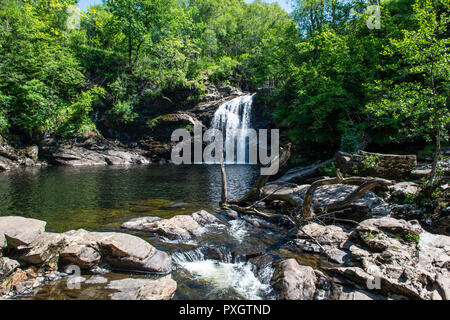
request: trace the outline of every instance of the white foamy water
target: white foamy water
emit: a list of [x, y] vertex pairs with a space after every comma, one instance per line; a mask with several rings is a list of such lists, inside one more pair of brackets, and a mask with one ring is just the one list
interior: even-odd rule
[[215, 248], [221, 252], [221, 256], [222, 261], [207, 259], [204, 253], [206, 248], [198, 248], [194, 250], [172, 254], [172, 257], [177, 265], [189, 273], [193, 280], [208, 283], [212, 288], [210, 291], [211, 294], [220, 296], [222, 292], [227, 296], [231, 290], [233, 295], [238, 295], [240, 299], [255, 300], [259, 300], [267, 297], [272, 290], [269, 284], [273, 271], [272, 266], [267, 266], [259, 272], [259, 277], [255, 275], [255, 266], [248, 262], [232, 262], [231, 254], [227, 248]]
[[243, 242], [248, 234], [248, 231], [247, 224], [244, 220], [238, 219], [229, 222], [230, 226], [228, 230], [229, 234], [236, 240], [239, 242]]
[[255, 275], [252, 270], [252, 265], [249, 263], [227, 263], [210, 260], [205, 260], [201, 261], [180, 263], [181, 266], [195, 277], [195, 279], [209, 282], [214, 288], [213, 290], [218, 293], [231, 289], [237, 294], [244, 299], [255, 300], [260, 300], [270, 288], [270, 286], [261, 282]]

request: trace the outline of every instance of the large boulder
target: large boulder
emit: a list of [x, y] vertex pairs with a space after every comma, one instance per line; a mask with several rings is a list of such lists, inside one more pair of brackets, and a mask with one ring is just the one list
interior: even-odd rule
[[417, 157], [414, 155], [402, 155], [384, 154], [370, 153], [361, 151], [355, 154], [351, 154], [343, 152], [338, 152], [335, 157], [338, 168], [345, 174], [365, 176], [374, 176], [389, 179], [401, 179], [411, 175], [412, 171], [416, 169], [417, 163]]
[[323, 273], [308, 266], [303, 266], [298, 264], [294, 258], [287, 260], [283, 260], [276, 264], [275, 270], [271, 282], [274, 289], [278, 294], [280, 299], [287, 300], [364, 300], [378, 300], [383, 298], [367, 291], [356, 289], [352, 287], [345, 287], [324, 275]]
[[[366, 194], [348, 206], [346, 214], [351, 219], [359, 221], [375, 216], [387, 216], [390, 212], [390, 207], [384, 200], [376, 195], [372, 192], [366, 192]], [[353, 185], [335, 184], [337, 185], [332, 185], [320, 187], [315, 191], [313, 201], [315, 208], [323, 208], [334, 203], [345, 199], [359, 187]]]
[[60, 254], [61, 260], [68, 264], [73, 264], [78, 266], [83, 269], [90, 269], [98, 265], [102, 258], [101, 254], [94, 248], [84, 244], [70, 244], [62, 250]]
[[278, 293], [281, 300], [312, 300], [316, 299], [318, 290], [319, 289], [316, 285], [318, 281], [318, 277], [324, 277], [321, 273], [308, 266], [300, 266], [295, 259], [288, 259], [277, 263], [273, 276], [271, 280], [271, 284], [277, 293]]
[[61, 261], [65, 264], [73, 264], [85, 269], [90, 269], [98, 265], [102, 259], [102, 255], [100, 253], [100, 249], [97, 242], [97, 237], [93, 236], [93, 233], [87, 231], [82, 229], [77, 230], [72, 230], [62, 234], [66, 242], [66, 246], [61, 250], [60, 255]]
[[[376, 216], [387, 216], [390, 212], [390, 205], [372, 192], [367, 192], [364, 196], [355, 201], [347, 207], [344, 213], [345, 217], [355, 220], [360, 221]], [[268, 201], [283, 201], [294, 207], [299, 207], [303, 204], [303, 199], [310, 185], [298, 185], [293, 183], [283, 182], [273, 182], [265, 185], [262, 191], [262, 196]], [[313, 207], [316, 209], [323, 208], [334, 203], [345, 199], [358, 188], [358, 186], [341, 184], [328, 185], [317, 188], [314, 194], [313, 201]]]
[[349, 240], [351, 233], [347, 231], [342, 227], [332, 225], [326, 226], [315, 223], [313, 223], [300, 227], [295, 244], [305, 252], [320, 253], [326, 256], [332, 261], [336, 263], [343, 264], [349, 260], [350, 256], [347, 250], [353, 243]]
[[315, 223], [311, 223], [300, 228], [297, 236], [301, 239], [309, 239], [313, 238], [322, 245], [340, 245], [344, 243], [349, 239], [350, 233], [344, 230], [342, 227], [333, 225], [326, 226]]
[[83, 230], [66, 232], [64, 235], [68, 244], [61, 252], [61, 258], [63, 262], [76, 264], [82, 268], [89, 269], [97, 265], [101, 262], [106, 262], [113, 268], [129, 270], [142, 271], [161, 273], [169, 273], [172, 267], [172, 260], [166, 253], [156, 249], [147, 242], [135, 236], [121, 233], [110, 233], [90, 232]]
[[172, 260], [166, 253], [156, 249], [147, 242], [137, 237], [131, 235], [119, 233], [95, 233], [103, 257], [111, 266], [120, 268], [133, 269], [152, 272], [167, 273], [171, 271], [172, 265]]
[[410, 196], [414, 196], [418, 195], [421, 190], [421, 189], [416, 183], [412, 182], [401, 182], [394, 185], [389, 188], [391, 192], [392, 196], [402, 199], [406, 198]]
[[110, 282], [106, 289], [118, 291], [110, 295], [112, 300], [169, 300], [173, 295], [177, 288], [177, 284], [170, 275], [156, 280], [144, 279], [128, 279], [118, 280]]
[[43, 234], [45, 230], [46, 222], [34, 219], [20, 217], [10, 216], [0, 217], [0, 234], [4, 235], [7, 241], [8, 247], [9, 248], [19, 249], [21, 247], [27, 247], [34, 242]]
[[95, 166], [118, 165], [148, 164], [149, 160], [142, 155], [132, 151], [124, 150], [117, 148], [106, 150], [91, 150], [84, 147], [72, 146], [65, 147], [61, 147], [56, 149], [51, 149], [49, 157], [51, 161], [59, 165], [70, 166]]
[[3, 233], [0, 233], [0, 258], [2, 255], [2, 250], [6, 248], [7, 246], [7, 244], [6, 239]]
[[409, 234], [420, 235], [423, 230], [420, 226], [417, 221], [413, 221], [407, 222], [404, 220], [400, 220], [390, 217], [381, 217], [383, 218], [365, 220], [359, 224], [356, 230], [361, 234], [361, 232], [370, 231], [376, 232], [383, 231], [388, 232], [394, 234]]
[[0, 257], [0, 282], [14, 272], [20, 265], [21, 264], [17, 261], [6, 257]]
[[220, 222], [220, 220], [213, 215], [203, 210], [202, 210], [191, 215], [182, 215], [176, 216], [170, 219], [161, 219], [153, 217], [146, 217], [133, 219], [123, 224], [122, 228], [130, 230], [143, 231], [159, 234], [173, 240], [188, 240], [202, 236], [205, 232], [204, 227], [211, 224]]
[[148, 124], [152, 132], [152, 137], [161, 142], [166, 143], [170, 143], [172, 134], [176, 129], [184, 128], [189, 130], [195, 127], [203, 127], [202, 122], [198, 120], [194, 114], [182, 111], [177, 112], [179, 113], [167, 114], [153, 118]]
[[354, 245], [349, 248], [356, 265], [334, 268], [330, 270], [370, 289], [388, 294], [394, 294], [419, 299], [448, 299], [448, 286], [450, 279], [448, 268], [450, 261], [450, 237], [439, 235], [433, 235], [423, 231], [416, 221], [409, 222], [386, 217], [379, 219], [372, 219], [361, 222], [356, 229], [355, 234], [359, 240], [360, 245]]
[[19, 261], [27, 263], [27, 264], [40, 265], [44, 266], [50, 269], [56, 270], [59, 259], [59, 254], [61, 250], [65, 245], [65, 241], [64, 237], [60, 234], [51, 233], [43, 232], [36, 240], [29, 244], [25, 250], [20, 250], [14, 255]]

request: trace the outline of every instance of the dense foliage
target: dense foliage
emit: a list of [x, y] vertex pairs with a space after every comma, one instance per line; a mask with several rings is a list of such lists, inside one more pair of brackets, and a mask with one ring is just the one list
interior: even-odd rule
[[99, 112], [108, 118], [111, 128], [126, 127], [151, 113], [151, 101], [170, 93], [185, 90], [193, 92], [191, 99], [200, 99], [208, 83], [228, 83], [252, 91], [265, 87], [267, 104], [271, 106], [277, 124], [286, 128], [289, 136], [296, 143], [312, 143], [333, 150], [340, 148], [351, 152], [369, 140], [379, 144], [395, 142], [448, 140], [449, 110], [449, 0], [381, 0], [381, 29], [369, 29], [366, 24], [369, 17], [366, 10], [372, 1], [358, 0], [293, 0], [294, 11], [290, 16], [277, 5], [256, 1], [248, 3], [242, 0], [107, 0], [79, 14], [76, 8], [76, 0], [2, 0], [0, 7], [0, 132], [20, 132], [31, 139], [38, 139], [47, 133], [57, 133], [63, 136], [81, 134], [96, 130], [96, 118]]

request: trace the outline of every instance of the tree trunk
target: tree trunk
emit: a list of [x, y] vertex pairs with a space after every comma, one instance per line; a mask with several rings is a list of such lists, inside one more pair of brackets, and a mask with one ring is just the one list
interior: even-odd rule
[[227, 198], [227, 179], [225, 167], [224, 162], [224, 155], [222, 151], [220, 158], [221, 171], [222, 183], [222, 188], [221, 201], [220, 205], [221, 207], [225, 207], [228, 201]]
[[429, 183], [432, 185], [436, 182], [437, 176], [437, 172], [439, 165], [440, 156], [441, 150], [441, 133], [439, 121], [436, 118], [435, 122], [436, 132], [436, 147], [435, 154], [430, 177]]
[[128, 65], [129, 71], [131, 74], [132, 70], [132, 40], [131, 35], [128, 40]]

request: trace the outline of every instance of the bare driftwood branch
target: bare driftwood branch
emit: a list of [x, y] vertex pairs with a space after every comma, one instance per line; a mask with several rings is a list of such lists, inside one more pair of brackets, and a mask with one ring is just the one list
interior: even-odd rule
[[353, 177], [347, 178], [343, 178], [339, 173], [337, 178], [325, 179], [317, 181], [311, 185], [311, 186], [307, 191], [303, 200], [302, 209], [302, 215], [304, 219], [312, 218], [313, 214], [311, 207], [313, 200], [314, 193], [319, 187], [338, 184], [361, 184], [359, 187], [343, 200], [335, 202], [323, 208], [323, 212], [332, 211], [341, 209], [351, 204], [363, 196], [367, 192], [378, 186], [389, 186], [395, 183], [392, 181], [380, 178]]
[[280, 215], [270, 213], [262, 212], [254, 208], [250, 207], [239, 207], [241, 206], [230, 204], [232, 205], [228, 205], [228, 208], [240, 213], [244, 214], [257, 216], [265, 219], [269, 219], [278, 218], [279, 216]]
[[[246, 193], [243, 197], [234, 200], [230, 200], [229, 203], [234, 204], [242, 204], [246, 202], [253, 202], [257, 201], [261, 198], [262, 190], [265, 185], [269, 180], [270, 176], [260, 175], [256, 181], [254, 185], [251, 190]], [[290, 142], [286, 147], [287, 148], [282, 148], [280, 154], [274, 161], [279, 161], [279, 168], [286, 164], [292, 154], [290, 152], [291, 146]]]
[[264, 201], [275, 194], [275, 193], [279, 191], [283, 188], [282, 186], [275, 189], [275, 190], [262, 198], [254, 202], [249, 208], [252, 208], [256, 206], [259, 202], [263, 202]]

